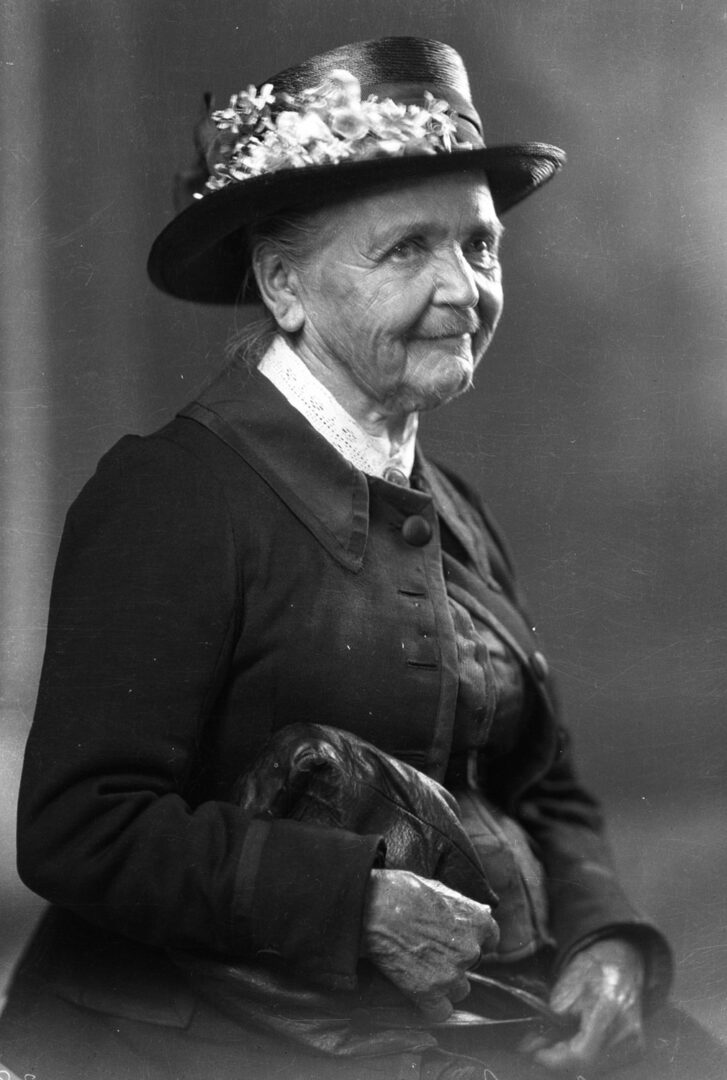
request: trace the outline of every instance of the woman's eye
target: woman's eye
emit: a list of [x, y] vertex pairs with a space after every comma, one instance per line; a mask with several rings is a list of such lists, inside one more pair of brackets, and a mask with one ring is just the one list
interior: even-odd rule
[[469, 250], [474, 260], [481, 264], [491, 266], [496, 264], [498, 260], [497, 244], [491, 237], [484, 236], [472, 238], [469, 242]]
[[406, 261], [412, 259], [419, 251], [422, 245], [414, 239], [408, 239], [400, 241], [391, 247], [387, 253], [390, 258], [399, 261]]

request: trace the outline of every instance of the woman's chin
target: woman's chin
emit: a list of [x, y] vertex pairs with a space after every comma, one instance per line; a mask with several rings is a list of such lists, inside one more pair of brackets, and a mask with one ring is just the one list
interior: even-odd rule
[[473, 384], [471, 372], [459, 380], [456, 384], [450, 383], [445, 386], [440, 386], [432, 388], [428, 395], [424, 396], [418, 411], [430, 411], [446, 404], [471, 389]]
[[438, 408], [470, 389], [473, 381], [473, 364], [461, 362], [441, 365], [427, 378], [412, 379], [399, 385], [388, 401], [390, 405], [396, 403], [397, 407], [396, 411], [406, 413], [428, 411]]

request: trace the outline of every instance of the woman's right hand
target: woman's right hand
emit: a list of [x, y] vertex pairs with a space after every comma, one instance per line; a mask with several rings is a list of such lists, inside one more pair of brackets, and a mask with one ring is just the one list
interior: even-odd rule
[[453, 1003], [460, 1001], [470, 992], [465, 972], [476, 964], [482, 953], [493, 952], [500, 933], [489, 906], [478, 903], [436, 881], [403, 870], [372, 870], [364, 916], [362, 953], [434, 1022], [446, 1020], [453, 1011]]

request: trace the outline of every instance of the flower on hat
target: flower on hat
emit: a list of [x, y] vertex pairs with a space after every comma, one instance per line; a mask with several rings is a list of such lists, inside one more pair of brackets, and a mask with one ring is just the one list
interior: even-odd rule
[[301, 99], [308, 100], [314, 105], [324, 101], [332, 108], [343, 107], [352, 107], [361, 104], [361, 90], [359, 80], [349, 72], [343, 69], [334, 69], [329, 74], [325, 82], [317, 87], [306, 90], [301, 93]]
[[359, 80], [348, 71], [338, 69], [331, 72], [325, 82], [296, 96], [275, 93], [272, 84], [265, 84], [259, 91], [253, 86], [232, 96], [228, 108], [211, 112], [211, 119], [217, 130], [205, 154], [210, 175], [198, 198], [236, 182], [284, 169], [373, 158], [438, 153], [471, 148], [471, 144], [455, 142], [456, 125], [448, 103], [426, 92], [423, 105], [404, 105], [389, 99], [379, 100], [374, 94], [362, 101]]
[[237, 132], [248, 127], [254, 128], [258, 120], [270, 103], [275, 100], [272, 90], [272, 84], [265, 84], [258, 93], [257, 88], [253, 85], [231, 97], [229, 109], [219, 110], [213, 113], [213, 119], [220, 130], [230, 130]]

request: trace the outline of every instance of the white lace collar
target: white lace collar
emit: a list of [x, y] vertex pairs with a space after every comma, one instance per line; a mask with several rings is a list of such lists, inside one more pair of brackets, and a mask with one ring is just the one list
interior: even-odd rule
[[330, 392], [315, 376], [281, 336], [276, 336], [260, 362], [259, 370], [332, 446], [356, 468], [370, 475], [401, 482], [409, 480], [413, 466], [418, 419], [417, 413], [411, 414], [407, 423], [404, 440], [393, 455], [387, 439], [371, 435], [344, 409]]

